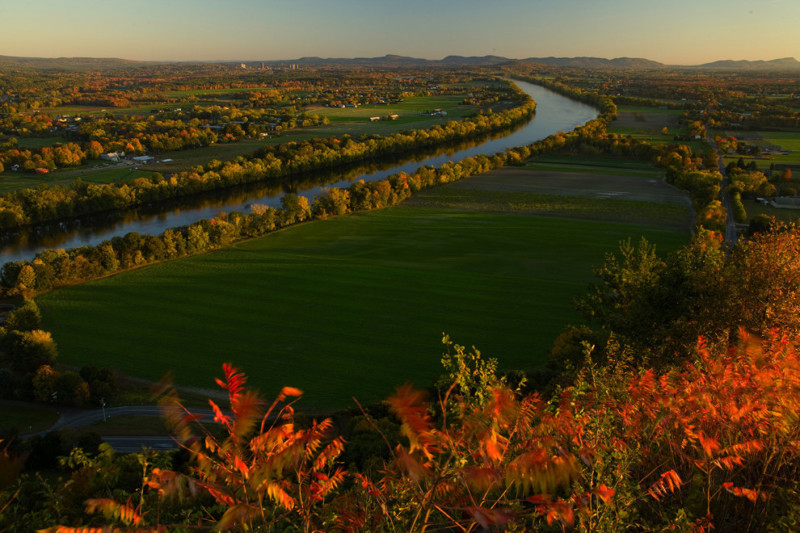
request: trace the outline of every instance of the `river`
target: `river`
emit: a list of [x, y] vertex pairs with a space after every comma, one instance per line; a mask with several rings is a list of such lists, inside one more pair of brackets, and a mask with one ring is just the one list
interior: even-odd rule
[[247, 211], [252, 203], [279, 207], [281, 197], [289, 190], [312, 199], [328, 187], [345, 187], [357, 180], [373, 181], [380, 180], [399, 172], [410, 173], [421, 167], [428, 165], [437, 167], [449, 161], [456, 161], [479, 154], [492, 155], [511, 147], [528, 145], [561, 131], [569, 131], [597, 117], [598, 111], [593, 107], [570, 99], [537, 85], [515, 80], [517, 85], [537, 102], [535, 118], [506, 136], [491, 139], [462, 150], [443, 149], [436, 155], [395, 165], [379, 170], [370, 170], [365, 173], [353, 172], [338, 172], [347, 179], [337, 179], [336, 175], [317, 181], [310, 179], [293, 180], [294, 186], [255, 186], [235, 191], [221, 191], [212, 198], [188, 199], [156, 212], [152, 209], [137, 209], [106, 217], [97, 217], [41, 228], [30, 229], [6, 240], [0, 248], [0, 263], [31, 259], [40, 251], [52, 248], [71, 248], [98, 244], [113, 237], [133, 232], [144, 234], [160, 234], [168, 228], [186, 225], [205, 218], [211, 218], [220, 212]]

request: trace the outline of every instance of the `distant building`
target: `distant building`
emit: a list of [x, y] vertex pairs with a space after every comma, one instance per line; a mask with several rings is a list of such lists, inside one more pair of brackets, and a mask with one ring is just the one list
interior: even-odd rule
[[100, 159], [103, 160], [112, 162], [117, 163], [125, 156], [125, 153], [121, 151], [112, 152], [106, 153], [100, 155]]
[[380, 121], [380, 117], [378, 116], [374, 116], [369, 118], [369, 120], [372, 122]]
[[392, 114], [390, 115], [389, 116], [390, 120], [396, 120], [400, 117], [399, 116], [398, 114]]

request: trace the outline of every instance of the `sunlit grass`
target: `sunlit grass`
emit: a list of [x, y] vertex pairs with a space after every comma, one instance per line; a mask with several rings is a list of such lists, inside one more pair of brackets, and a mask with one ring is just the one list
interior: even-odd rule
[[684, 232], [653, 226], [527, 216], [516, 214], [401, 207], [302, 225], [217, 252], [162, 264], [47, 294], [37, 299], [44, 312], [45, 327], [53, 332], [65, 364], [111, 364], [132, 375], [156, 380], [172, 369], [179, 384], [211, 387], [223, 361], [231, 361], [246, 371], [254, 385], [271, 395], [285, 384], [307, 390], [307, 405], [333, 407], [348, 405], [353, 394], [363, 401], [379, 400], [405, 380], [427, 387], [440, 371], [440, 333], [447, 332], [459, 343], [475, 346], [499, 360], [503, 368], [531, 368], [542, 364], [554, 337], [566, 323], [578, 320], [570, 300], [582, 293], [605, 252], [615, 250], [622, 239], [644, 235], [668, 249], [676, 247], [687, 239]]

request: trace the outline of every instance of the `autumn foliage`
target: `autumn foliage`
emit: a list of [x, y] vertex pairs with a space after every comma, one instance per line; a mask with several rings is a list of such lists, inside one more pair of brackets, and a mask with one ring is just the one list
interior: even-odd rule
[[[800, 358], [794, 342], [774, 332], [762, 340], [741, 333], [742, 341], [719, 354], [699, 340], [696, 357], [679, 368], [662, 371], [639, 369], [611, 348], [608, 362], [599, 367], [590, 358], [573, 384], [549, 400], [538, 394], [521, 395], [497, 377], [488, 380], [479, 353], [467, 354], [457, 345], [458, 371], [449, 387], [440, 389], [436, 400], [406, 384], [386, 401], [400, 428], [400, 439], [382, 433], [376, 420], [363, 413], [391, 451], [381, 470], [374, 474], [344, 468], [339, 457], [347, 443], [335, 433], [331, 418], [297, 425], [292, 404], [302, 392], [287, 386], [268, 406], [246, 386], [245, 374], [225, 364], [225, 379], [217, 381], [229, 393], [229, 412], [210, 402], [222, 436], [204, 430], [195, 435], [198, 417], [182, 407], [170, 390], [165, 393], [165, 412], [174, 425], [176, 437], [193, 458], [191, 469], [182, 473], [155, 468], [145, 471], [142, 492], [156, 493], [159, 499], [194, 492], [206, 495], [206, 519], [193, 525], [193, 529], [284, 531], [524, 531], [554, 528], [592, 531], [655, 530], [708, 531], [752, 531], [792, 529], [800, 506], [797, 482], [800, 403]], [[111, 522], [140, 531], [164, 531], [153, 513], [131, 500], [95, 499], [85, 502], [88, 513], [101, 513]], [[485, 387], [484, 394], [475, 394], [475, 386]], [[51, 531], [94, 531], [66, 528]]]

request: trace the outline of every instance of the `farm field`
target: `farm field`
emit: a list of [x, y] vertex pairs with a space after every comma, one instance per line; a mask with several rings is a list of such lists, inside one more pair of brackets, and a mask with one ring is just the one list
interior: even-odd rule
[[[627, 106], [619, 106], [616, 120], [609, 125], [608, 129], [609, 133], [616, 133], [624, 135], [629, 135], [637, 139], [657, 144], [673, 142], [673, 136], [680, 132], [680, 126], [678, 121], [681, 115], [681, 110], [662, 109], [653, 107]], [[663, 127], [668, 127], [669, 134], [662, 134]]]
[[[672, 144], [677, 142], [690, 146], [694, 152], [701, 153], [708, 147], [701, 141], [674, 141], [675, 135], [687, 135], [689, 130], [686, 126], [682, 126], [679, 122], [682, 111], [678, 110], [636, 106], [619, 106], [617, 119], [609, 125], [608, 132], [631, 137], [638, 140], [654, 144]], [[662, 131], [665, 126], [669, 132], [665, 135]]]
[[[435, 201], [422, 197], [400, 207], [309, 223], [205, 255], [169, 262], [46, 294], [37, 299], [44, 316], [44, 326], [58, 340], [61, 362], [74, 365], [103, 362], [134, 376], [157, 379], [171, 369], [178, 384], [211, 388], [223, 362], [230, 361], [249, 374], [250, 382], [269, 397], [288, 384], [305, 390], [304, 408], [334, 408], [352, 405], [351, 396], [367, 402], [385, 398], [395, 386], [409, 380], [425, 388], [440, 374], [441, 335], [444, 331], [458, 344], [473, 345], [508, 369], [532, 369], [543, 362], [554, 338], [565, 324], [579, 320], [570, 300], [584, 293], [605, 253], [616, 250], [621, 239], [647, 237], [663, 251], [676, 248], [688, 239], [688, 231], [663, 215], [663, 205], [631, 207], [645, 202], [590, 198], [580, 212], [565, 210], [557, 217], [539, 215], [548, 211], [526, 203], [533, 192], [520, 189], [513, 176], [492, 177], [494, 192], [484, 204], [468, 205], [460, 201], [473, 178], [436, 190]], [[632, 214], [624, 221], [605, 219], [611, 205], [613, 211]], [[552, 204], [567, 199], [550, 194]]]
[[529, 161], [524, 168], [532, 170], [563, 172], [580, 172], [594, 174], [603, 174], [617, 176], [625, 176], [640, 177], [652, 179], [659, 179], [663, 177], [664, 171], [655, 167], [648, 163], [634, 160], [618, 158], [559, 155], [548, 155], [535, 158]]
[[[625, 176], [610, 176], [606, 174], [540, 171], [533, 171], [511, 168], [503, 168], [451, 184], [447, 187], [422, 191], [410, 199], [406, 204], [442, 208], [456, 208], [487, 211], [510, 212], [609, 221], [636, 223], [653, 223], [678, 229], [690, 228], [689, 201], [685, 194], [657, 180]], [[602, 172], [605, 167], [588, 167]]]
[[756, 216], [762, 214], [772, 217], [779, 221], [786, 222], [792, 222], [800, 219], [800, 209], [778, 208], [762, 204], [754, 200], [744, 199], [742, 201], [746, 211], [749, 220], [753, 219]]
[[104, 162], [94, 162], [79, 169], [67, 169], [59, 170], [42, 175], [31, 174], [19, 172], [10, 172], [0, 175], [0, 194], [23, 188], [34, 188], [41, 184], [69, 186], [75, 179], [79, 178], [85, 182], [100, 183], [128, 182], [140, 177], [150, 177], [154, 170], [141, 170], [136, 170], [131, 164], [121, 165], [114, 165]]
[[782, 165], [800, 166], [800, 132], [751, 131], [743, 132], [730, 131], [718, 133], [725, 136], [733, 135], [734, 136], [741, 135], [743, 140], [750, 145], [767, 146], [779, 146], [790, 153], [762, 153], [760, 157], [742, 156], [738, 154], [731, 154], [722, 156], [725, 163], [736, 162], [741, 158], [748, 164], [755, 161], [759, 170], [768, 169], [771, 164]]
[[[45, 137], [17, 137], [17, 146], [21, 149], [37, 149], [46, 146], [51, 146], [57, 143], [63, 143], [68, 141], [62, 136], [47, 136]], [[4, 142], [6, 139], [2, 139]]]

